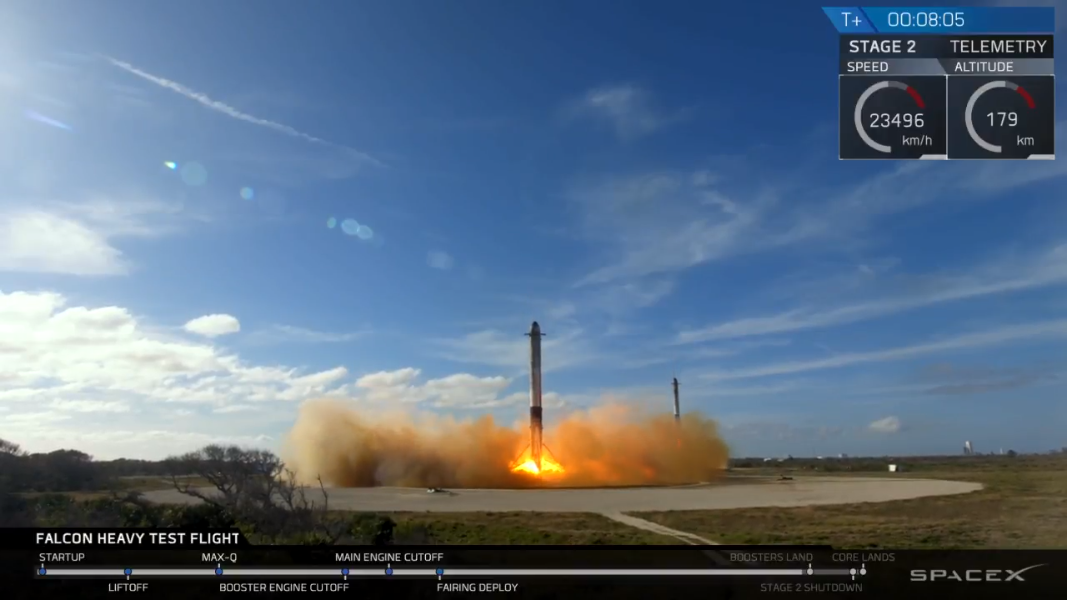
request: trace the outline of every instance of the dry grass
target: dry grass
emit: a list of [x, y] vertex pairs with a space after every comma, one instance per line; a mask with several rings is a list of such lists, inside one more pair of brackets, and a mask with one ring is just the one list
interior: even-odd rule
[[[973, 481], [984, 484], [984, 490], [962, 495], [934, 497], [892, 502], [792, 508], [767, 508], [714, 511], [681, 511], [640, 513], [635, 516], [727, 544], [825, 544], [848, 548], [1067, 548], [1067, 460], [1049, 458], [1048, 460], [1011, 462], [1002, 460], [951, 465], [951, 470], [941, 470], [948, 466], [932, 464], [918, 471], [896, 475], [885, 473], [853, 473], [862, 476], [882, 475]], [[803, 478], [804, 472], [796, 471], [789, 474]]]

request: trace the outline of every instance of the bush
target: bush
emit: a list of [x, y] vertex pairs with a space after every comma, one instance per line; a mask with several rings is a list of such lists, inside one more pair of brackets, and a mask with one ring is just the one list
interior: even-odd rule
[[204, 529], [226, 529], [236, 527], [238, 522], [229, 512], [215, 505], [205, 504], [173, 506], [168, 506], [163, 509], [159, 526], [164, 527]]
[[[328, 545], [337, 543], [382, 545], [429, 543], [430, 535], [424, 527], [400, 527], [390, 517], [369, 513], [345, 515], [329, 513], [327, 491], [319, 479], [320, 502], [309, 501], [306, 491], [278, 457], [266, 451], [214, 445], [158, 463], [131, 461], [92, 462], [90, 455], [68, 449], [45, 454], [25, 454], [16, 444], [0, 439], [0, 526], [172, 528], [209, 529], [239, 528], [252, 543], [273, 544]], [[155, 505], [144, 500], [138, 493], [119, 493], [117, 476], [142, 475], [169, 475], [172, 485], [181, 493], [200, 499], [200, 503], [176, 506]], [[63, 492], [110, 490], [108, 497], [79, 500]], [[213, 489], [206, 491], [193, 486], [190, 481], [208, 481]], [[28, 498], [27, 491], [38, 495]]]
[[[270, 544], [285, 543], [336, 543], [346, 533], [347, 525], [343, 520], [329, 514], [327, 492], [319, 479], [322, 501], [318, 503], [309, 500], [306, 491], [297, 481], [296, 474], [287, 468], [278, 457], [268, 451], [243, 449], [235, 446], [209, 445], [198, 451], [166, 460], [171, 470], [171, 482], [179, 492], [196, 498], [214, 507], [218, 515], [232, 515], [234, 521], [251, 541]], [[183, 476], [191, 473], [210, 483], [214, 490], [206, 492], [192, 486]]]

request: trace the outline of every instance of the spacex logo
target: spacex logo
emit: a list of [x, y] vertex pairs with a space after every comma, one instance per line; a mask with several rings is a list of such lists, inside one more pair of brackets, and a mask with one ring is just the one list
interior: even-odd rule
[[1017, 570], [1001, 569], [969, 570], [960, 571], [939, 569], [927, 570], [910, 570], [910, 581], [917, 582], [952, 581], [961, 582], [995, 582], [999, 583], [1012, 582], [1022, 582], [1026, 581], [1022, 575], [1030, 570], [1047, 565], [1042, 563]]

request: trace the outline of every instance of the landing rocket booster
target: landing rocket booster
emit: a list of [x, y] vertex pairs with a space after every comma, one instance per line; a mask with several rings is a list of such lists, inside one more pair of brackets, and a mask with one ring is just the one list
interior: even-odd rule
[[679, 389], [679, 383], [676, 377], [672, 380], [673, 396], [673, 414], [675, 421], [680, 421], [680, 412]]
[[541, 339], [544, 335], [536, 321], [531, 324], [530, 332], [526, 335], [530, 336], [530, 430], [531, 438], [530, 445], [531, 457], [540, 472], [542, 464], [543, 422], [542, 391]]

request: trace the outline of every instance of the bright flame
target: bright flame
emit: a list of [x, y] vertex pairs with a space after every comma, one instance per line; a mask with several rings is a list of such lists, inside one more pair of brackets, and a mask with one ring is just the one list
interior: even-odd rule
[[537, 476], [552, 475], [562, 475], [566, 472], [563, 466], [557, 462], [548, 450], [544, 448], [540, 468], [537, 463], [530, 455], [528, 447], [517, 461], [512, 463], [511, 471], [517, 473], [523, 473]]

